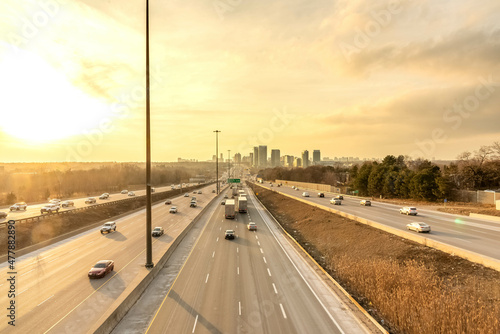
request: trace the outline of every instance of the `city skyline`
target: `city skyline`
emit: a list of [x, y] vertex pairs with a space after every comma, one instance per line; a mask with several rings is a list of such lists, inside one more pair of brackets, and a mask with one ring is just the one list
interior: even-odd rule
[[[497, 110], [500, 101], [499, 22], [500, 4], [493, 0], [478, 2], [462, 0], [435, 3], [429, 0], [368, 2], [359, 0], [276, 1], [271, 4], [234, 2], [223, 9], [210, 2], [188, 0], [180, 2], [151, 2], [151, 90], [152, 160], [157, 161], [176, 161], [178, 157], [207, 161], [214, 153], [214, 129], [220, 129], [219, 145], [223, 153], [229, 150], [246, 155], [256, 146], [279, 147], [282, 152], [299, 156], [304, 147], [320, 149], [325, 156], [353, 156], [379, 159], [389, 154], [451, 161], [464, 151], [473, 151], [500, 139], [500, 114]], [[0, 90], [2, 94], [0, 132], [0, 161], [37, 162], [54, 161], [145, 161], [145, 12], [143, 0], [97, 2], [89, 0], [36, 2], [5, 0], [0, 6], [8, 19], [0, 21]]]

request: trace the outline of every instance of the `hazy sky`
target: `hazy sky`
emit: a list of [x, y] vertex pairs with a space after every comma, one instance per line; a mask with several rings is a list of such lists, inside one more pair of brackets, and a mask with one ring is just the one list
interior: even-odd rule
[[[150, 0], [151, 52], [151, 81], [152, 155], [154, 161], [175, 161], [178, 157], [209, 160], [215, 152], [215, 130], [219, 129], [219, 152], [248, 155], [253, 146], [264, 145], [281, 150], [281, 154], [299, 155], [302, 150], [320, 149], [323, 156], [383, 157], [388, 154], [407, 154], [416, 157], [452, 159], [465, 150], [474, 150], [500, 140], [500, 2], [496, 0], [411, 0], [406, 1], [300, 0]], [[145, 0], [83, 0], [2, 0], [0, 6], [0, 161], [145, 161]]]

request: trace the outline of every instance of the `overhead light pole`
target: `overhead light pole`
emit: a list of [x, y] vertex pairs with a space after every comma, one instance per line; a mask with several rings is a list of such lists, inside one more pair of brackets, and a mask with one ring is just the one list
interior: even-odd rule
[[155, 265], [152, 260], [152, 235], [151, 231], [152, 227], [152, 211], [151, 204], [152, 206], [151, 183], [151, 154], [150, 131], [150, 75], [149, 52], [149, 0], [146, 0], [146, 259], [145, 268], [151, 268]]
[[230, 171], [231, 171], [230, 168], [230, 150], [228, 150], [228, 179], [231, 178]]
[[216, 185], [217, 190], [217, 194], [219, 194], [220, 190], [219, 180], [218, 167], [218, 133], [222, 132], [218, 130], [216, 130], [212, 132], [215, 132], [216, 134], [216, 181], [217, 187]]

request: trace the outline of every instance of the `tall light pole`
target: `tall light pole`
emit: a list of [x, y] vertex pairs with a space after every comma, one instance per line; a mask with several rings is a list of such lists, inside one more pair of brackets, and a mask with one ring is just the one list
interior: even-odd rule
[[217, 190], [217, 194], [219, 194], [220, 190], [219, 182], [218, 165], [218, 133], [222, 132], [218, 130], [216, 130], [212, 132], [215, 132], [216, 134], [216, 176]]
[[228, 150], [228, 179], [231, 178], [230, 173], [230, 150]]
[[152, 260], [152, 235], [151, 231], [152, 227], [152, 211], [151, 204], [152, 206], [151, 185], [151, 154], [150, 131], [150, 86], [149, 53], [149, 0], [146, 0], [146, 259], [145, 268], [151, 268], [155, 265]]

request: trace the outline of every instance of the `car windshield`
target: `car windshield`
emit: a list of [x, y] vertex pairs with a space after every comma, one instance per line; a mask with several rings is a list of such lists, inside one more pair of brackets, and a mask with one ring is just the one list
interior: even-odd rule
[[106, 263], [98, 263], [93, 267], [96, 268], [104, 268], [106, 267]]
[[153, 229], [155, 230], [153, 231], [159, 231], [162, 229], [158, 227], [157, 227]]

